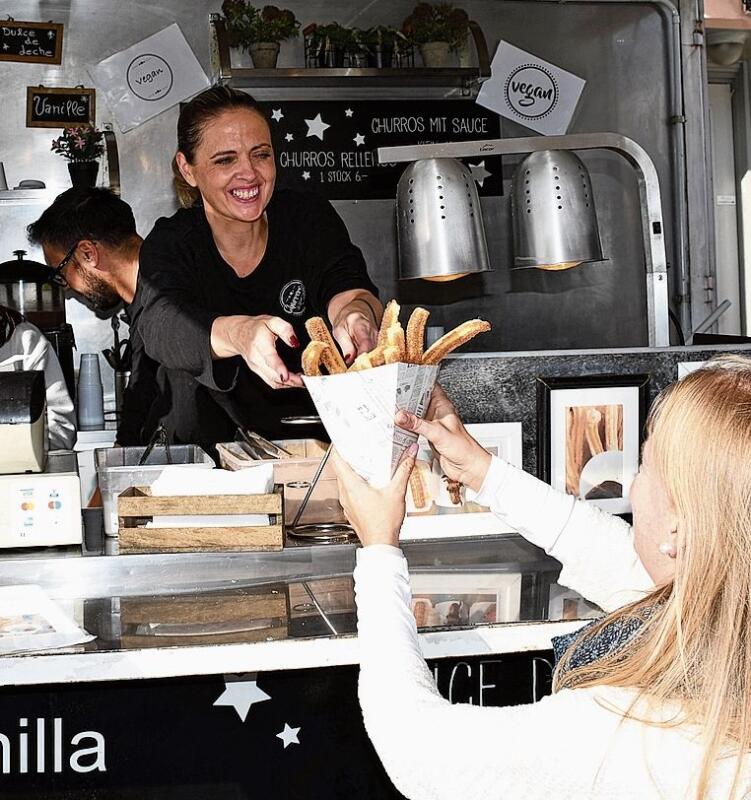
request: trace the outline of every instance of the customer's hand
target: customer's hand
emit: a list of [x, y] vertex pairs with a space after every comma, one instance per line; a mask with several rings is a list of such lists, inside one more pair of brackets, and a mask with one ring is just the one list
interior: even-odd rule
[[253, 316], [235, 315], [215, 319], [211, 332], [211, 344], [213, 352], [218, 359], [238, 355], [242, 357], [252, 372], [256, 374], [266, 383], [274, 389], [289, 388], [300, 388], [304, 386], [301, 375], [290, 371], [279, 356], [276, 349], [277, 339], [282, 339], [289, 347], [298, 348], [299, 344], [292, 325], [280, 318], [267, 315]]
[[409, 477], [415, 462], [418, 449], [415, 443], [408, 448], [390, 483], [382, 489], [374, 489], [348, 465], [334, 449], [332, 456], [339, 488], [339, 500], [350, 523], [353, 527], [363, 545], [384, 544], [398, 546], [399, 534], [406, 512], [405, 498]]
[[424, 419], [418, 419], [414, 414], [404, 411], [398, 411], [395, 420], [398, 426], [424, 436], [439, 456], [440, 465], [444, 473], [449, 479], [459, 481], [476, 492], [481, 488], [491, 462], [491, 455], [467, 432], [452, 403], [440, 386], [436, 384]]

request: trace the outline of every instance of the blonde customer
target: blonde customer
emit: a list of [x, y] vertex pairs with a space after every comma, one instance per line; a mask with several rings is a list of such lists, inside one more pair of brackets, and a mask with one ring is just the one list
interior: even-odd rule
[[560, 580], [610, 613], [575, 637], [556, 668], [553, 694], [533, 705], [493, 708], [450, 704], [439, 695], [421, 654], [410, 604], [409, 574], [398, 543], [408, 476], [415, 459], [413, 445], [388, 488], [373, 490], [339, 459], [337, 464], [343, 505], [363, 544], [355, 571], [361, 662], [359, 694], [366, 728], [393, 782], [409, 798], [504, 798], [700, 799], [751, 798], [751, 487], [751, 360], [735, 357], [694, 372], [662, 393], [651, 410], [641, 468], [632, 488], [633, 526], [558, 492], [483, 450], [467, 433], [446, 395], [437, 387], [426, 421], [400, 412], [396, 423], [426, 436], [439, 455], [444, 474], [480, 492], [478, 500], [564, 564]]

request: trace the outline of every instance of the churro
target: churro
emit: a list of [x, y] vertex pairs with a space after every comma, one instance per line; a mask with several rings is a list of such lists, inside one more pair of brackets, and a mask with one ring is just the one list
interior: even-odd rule
[[490, 330], [490, 323], [479, 319], [474, 319], [462, 323], [439, 339], [425, 352], [421, 363], [426, 365], [439, 363], [444, 357], [479, 334]]
[[329, 374], [334, 374], [343, 373], [347, 371], [345, 363], [341, 356], [333, 339], [324, 321], [321, 317], [311, 317], [305, 323], [306, 329], [312, 341], [318, 341], [328, 345], [328, 348], [322, 351], [321, 360]]
[[421, 307], [416, 307], [410, 316], [406, 331], [406, 363], [421, 364], [424, 350], [424, 343], [425, 329], [429, 314], [427, 310]]
[[359, 354], [347, 371], [350, 372], [361, 371], [367, 369], [371, 369], [373, 365], [371, 358], [372, 352], [376, 351], [372, 351]]
[[324, 342], [315, 340], [311, 340], [304, 350], [301, 358], [303, 373], [307, 376], [321, 376], [320, 366], [322, 358], [324, 352], [329, 349], [329, 345]]
[[[400, 322], [397, 319], [388, 329], [386, 333], [386, 348], [394, 348], [399, 352], [396, 361], [404, 361], [406, 357], [406, 351], [405, 334]], [[386, 363], [392, 363], [387, 361]]]
[[387, 332], [392, 325], [399, 320], [400, 307], [396, 300], [392, 300], [386, 305], [381, 322], [376, 347], [385, 347], [387, 344]]
[[400, 350], [397, 346], [388, 346], [383, 349], [383, 355], [384, 363], [387, 364], [398, 363], [402, 360]]
[[410, 475], [409, 482], [409, 490], [411, 494], [412, 502], [416, 510], [420, 510], [426, 508], [428, 504], [429, 496], [428, 486], [423, 475], [418, 463], [416, 463]]

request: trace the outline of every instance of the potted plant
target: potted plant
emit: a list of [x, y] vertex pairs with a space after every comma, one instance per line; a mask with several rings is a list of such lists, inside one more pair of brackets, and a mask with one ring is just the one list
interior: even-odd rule
[[90, 125], [64, 128], [60, 137], [52, 140], [51, 150], [69, 161], [68, 168], [73, 187], [94, 186], [96, 181], [99, 165], [97, 159], [104, 153], [103, 132]]
[[367, 66], [377, 68], [388, 68], [392, 67], [397, 38], [405, 39], [403, 34], [395, 29], [387, 26], [376, 26], [362, 32], [362, 39], [367, 55]]
[[292, 11], [268, 5], [260, 9], [253, 6], [245, 0], [223, 0], [222, 9], [230, 45], [248, 51], [256, 68], [275, 68], [277, 61], [281, 42], [297, 35], [300, 25]]
[[313, 24], [306, 28], [306, 48], [309, 54], [310, 61], [317, 66], [324, 67], [344, 67], [345, 56], [354, 52], [358, 49], [356, 36], [354, 31], [335, 22], [324, 25]]
[[462, 9], [454, 8], [449, 2], [435, 5], [422, 1], [416, 5], [411, 14], [402, 24], [402, 31], [411, 41], [420, 46], [423, 62], [426, 67], [444, 67], [450, 64], [450, 53], [458, 50], [465, 42], [469, 29], [469, 20], [467, 14]]

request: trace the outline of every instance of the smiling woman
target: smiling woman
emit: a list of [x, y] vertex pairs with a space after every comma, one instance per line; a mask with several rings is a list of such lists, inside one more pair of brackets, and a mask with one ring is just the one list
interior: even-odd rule
[[[172, 408], [164, 421], [174, 440], [208, 445], [233, 438], [236, 426], [248, 427], [270, 438], [285, 434], [280, 418], [315, 413], [300, 378], [300, 346], [308, 340], [303, 322], [310, 316], [324, 316], [347, 362], [373, 347], [382, 310], [359, 249], [352, 244], [343, 223], [329, 203], [313, 195], [286, 190], [275, 191], [276, 167], [269, 123], [251, 95], [218, 85], [197, 96], [182, 109], [178, 123], [177, 150], [173, 166], [178, 194], [185, 207], [169, 219], [159, 220], [141, 249], [139, 287], [135, 301], [147, 353], [161, 364], [162, 382], [171, 386]], [[322, 437], [321, 428], [300, 432]]]

